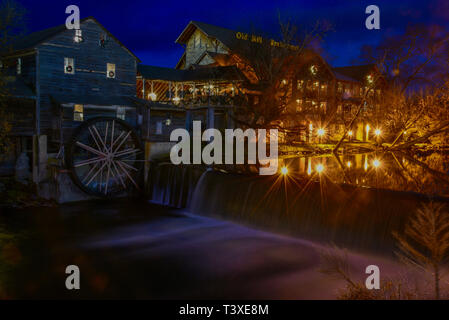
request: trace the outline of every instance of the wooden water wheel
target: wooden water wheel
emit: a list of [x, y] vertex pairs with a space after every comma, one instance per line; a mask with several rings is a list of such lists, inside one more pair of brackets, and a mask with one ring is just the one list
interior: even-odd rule
[[75, 184], [85, 192], [91, 195], [103, 197], [113, 197], [122, 194], [129, 194], [140, 188], [139, 184], [141, 175], [143, 160], [143, 151], [141, 141], [133, 128], [123, 120], [109, 117], [100, 117], [88, 120], [76, 129], [71, 140], [66, 148], [66, 163]]

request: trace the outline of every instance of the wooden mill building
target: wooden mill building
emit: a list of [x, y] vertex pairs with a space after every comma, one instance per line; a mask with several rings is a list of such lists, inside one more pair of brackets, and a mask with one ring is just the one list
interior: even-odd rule
[[41, 160], [33, 159], [33, 165], [40, 161], [46, 162], [45, 153], [62, 153], [64, 144], [71, 137], [73, 129], [86, 120], [98, 116], [111, 116], [123, 119], [140, 131], [146, 111], [143, 103], [136, 98], [136, 75], [139, 59], [92, 16], [81, 20], [79, 30], [69, 30], [63, 25], [32, 33], [13, 43], [13, 52], [3, 52], [1, 58], [2, 76], [6, 79], [8, 91], [7, 111], [12, 117], [12, 136], [16, 145], [17, 153], [34, 151], [33, 154], [41, 154]]

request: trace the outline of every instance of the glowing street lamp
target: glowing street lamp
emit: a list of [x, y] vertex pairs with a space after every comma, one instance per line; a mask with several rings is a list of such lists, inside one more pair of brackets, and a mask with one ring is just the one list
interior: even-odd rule
[[347, 167], [350, 168], [352, 165], [351, 161], [348, 161], [347, 163]]
[[374, 130], [376, 131], [374, 132], [377, 137], [379, 137], [381, 134], [381, 130], [378, 128]]
[[153, 101], [155, 101], [157, 99], [157, 95], [153, 92], [152, 92], [148, 94], [148, 98], [152, 100]]
[[350, 129], [347, 133], [348, 137], [348, 140], [352, 140], [353, 135], [353, 131], [351, 130]]
[[379, 160], [378, 159], [374, 159], [376, 160], [373, 160], [373, 166], [376, 168], [380, 167], [381, 164]]
[[325, 130], [323, 128], [319, 128], [317, 131], [317, 134], [319, 138], [319, 143], [321, 143], [321, 139], [325, 134]]
[[321, 164], [317, 164], [315, 170], [316, 168], [316, 170], [320, 175], [324, 170], [324, 166]]
[[288, 168], [285, 166], [283, 166], [280, 171], [281, 171], [281, 174], [285, 176], [286, 175], [288, 174]]

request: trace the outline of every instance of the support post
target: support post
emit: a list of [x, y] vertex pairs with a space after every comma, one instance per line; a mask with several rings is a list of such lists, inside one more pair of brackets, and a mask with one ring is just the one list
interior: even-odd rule
[[213, 107], [209, 105], [207, 111], [207, 128], [214, 128], [214, 109]]

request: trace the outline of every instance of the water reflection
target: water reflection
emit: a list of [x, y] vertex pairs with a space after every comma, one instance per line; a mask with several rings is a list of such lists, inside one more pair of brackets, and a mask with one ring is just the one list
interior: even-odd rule
[[364, 187], [369, 187], [402, 191], [410, 191], [433, 195], [449, 196], [449, 154], [435, 153], [423, 156], [413, 156], [403, 153], [365, 153], [367, 154], [330, 155], [315, 157], [308, 157], [288, 158], [283, 160], [283, 164], [287, 169], [290, 176], [304, 176], [319, 179], [318, 174], [323, 174], [333, 183], [349, 184]]

